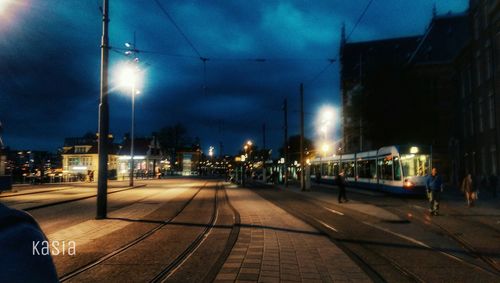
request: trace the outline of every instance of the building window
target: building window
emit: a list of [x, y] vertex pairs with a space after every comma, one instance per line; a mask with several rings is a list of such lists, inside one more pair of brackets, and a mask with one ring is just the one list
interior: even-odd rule
[[488, 14], [489, 5], [486, 3], [484, 3], [483, 10], [483, 29], [486, 29], [488, 26], [489, 21], [488, 16], [489, 12]]
[[474, 134], [474, 123], [473, 110], [472, 105], [469, 105], [469, 131], [471, 136], [475, 135]]
[[85, 153], [86, 151], [86, 147], [82, 146], [76, 146], [75, 149], [75, 153]]
[[477, 39], [479, 38], [479, 24], [480, 26], [479, 14], [477, 11], [474, 15], [474, 38]]
[[467, 137], [467, 121], [465, 108], [462, 108], [462, 112], [463, 126], [463, 136], [464, 138]]
[[497, 32], [496, 35], [496, 44], [493, 46], [495, 46], [496, 58], [497, 61], [496, 66], [499, 66], [500, 64], [500, 32]]
[[496, 128], [495, 127], [495, 112], [494, 108], [495, 108], [494, 102], [494, 98], [493, 93], [494, 92], [490, 91], [488, 99], [489, 117], [489, 125], [490, 129]]
[[486, 154], [485, 149], [483, 146], [481, 149], [481, 172], [483, 175], [486, 174], [487, 170], [486, 169]]
[[472, 69], [470, 65], [467, 68], [467, 80], [468, 94], [471, 94], [472, 92], [472, 73], [471, 69]]
[[485, 56], [486, 70], [486, 78], [489, 79], [491, 78], [493, 71], [493, 67], [492, 62], [491, 55], [488, 49]]
[[481, 98], [479, 99], [478, 108], [478, 118], [479, 128], [479, 132], [482, 133], [484, 129], [483, 104], [483, 99]]
[[463, 98], [465, 97], [466, 87], [467, 89], [466, 84], [466, 74], [465, 70], [461, 72], [461, 97]]
[[492, 145], [490, 149], [491, 163], [491, 174], [497, 175], [497, 159], [496, 146], [494, 145]]
[[68, 165], [71, 166], [76, 166], [80, 165], [80, 158], [78, 157], [69, 157], [68, 161]]
[[481, 55], [479, 51], [477, 51], [475, 56], [476, 72], [476, 76], [477, 86], [480, 86], [482, 78], [481, 73]]

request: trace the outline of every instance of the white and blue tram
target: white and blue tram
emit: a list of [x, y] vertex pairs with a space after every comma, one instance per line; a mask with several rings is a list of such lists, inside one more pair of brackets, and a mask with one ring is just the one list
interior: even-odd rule
[[311, 161], [311, 179], [325, 183], [335, 183], [337, 174], [343, 170], [349, 185], [362, 188], [400, 194], [424, 194], [425, 190], [425, 182], [426, 176], [430, 173], [431, 161], [431, 149], [426, 147], [408, 146], [387, 146], [376, 150], [351, 154], [336, 155], [327, 157], [318, 157]]

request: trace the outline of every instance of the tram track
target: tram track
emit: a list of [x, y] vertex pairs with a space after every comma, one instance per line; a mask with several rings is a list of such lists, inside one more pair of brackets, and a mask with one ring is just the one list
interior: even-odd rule
[[[428, 222], [436, 228], [433, 233], [439, 236], [443, 235], [457, 243], [461, 246], [466, 254], [481, 261], [487, 265], [490, 269], [476, 263], [468, 261], [449, 252], [438, 249], [431, 246], [420, 243], [421, 246], [430, 250], [438, 252], [450, 258], [460, 262], [463, 264], [476, 269], [496, 276], [500, 276], [500, 269], [497, 263], [489, 257], [483, 255], [479, 252], [463, 238], [456, 235], [441, 225], [433, 221]], [[401, 209], [390, 205], [384, 205], [383, 208], [397, 215], [402, 219], [406, 219], [408, 214]], [[417, 217], [412, 218], [413, 221], [418, 221], [421, 227], [429, 228], [425, 221]], [[490, 226], [482, 223], [480, 225], [490, 230], [497, 231]], [[406, 198], [402, 200], [407, 206], [412, 207]], [[473, 225], [477, 225], [479, 223], [474, 222]], [[407, 220], [409, 224], [411, 221]]]
[[[408, 239], [402, 238], [383, 231], [365, 230], [356, 232], [360, 228], [351, 229], [351, 225], [345, 226], [345, 222], [360, 222], [349, 216], [340, 222], [340, 227], [322, 218], [333, 213], [328, 209], [329, 203], [314, 198], [304, 197], [296, 193], [290, 192], [293, 197], [290, 201], [283, 201], [283, 199], [274, 199], [271, 194], [264, 191], [256, 190], [259, 194], [289, 213], [311, 225], [323, 233], [361, 267], [374, 282], [386, 282], [388, 281], [399, 282], [405, 281], [410, 282], [425, 282], [429, 280], [426, 275], [420, 273], [402, 264], [392, 256], [394, 252], [382, 252], [378, 245], [386, 242], [398, 246], [405, 247]], [[489, 276], [498, 276], [498, 274], [479, 265], [459, 260], [456, 264], [480, 270]], [[421, 251], [438, 252], [445, 256], [457, 258], [453, 255], [441, 250], [427, 246], [420, 246], [410, 240], [411, 245], [416, 245], [415, 251]], [[366, 240], [353, 238], [353, 233], [372, 235], [371, 240]], [[386, 239], [381, 242], [377, 241], [377, 238]], [[338, 214], [340, 218], [346, 216]], [[348, 233], [343, 235], [343, 232]]]
[[185, 209], [193, 200], [200, 192], [204, 187], [205, 189], [207, 182], [197, 189], [197, 191], [175, 212], [173, 216], [172, 216], [155, 227], [147, 231], [126, 244], [115, 250], [102, 256], [99, 258], [87, 264], [76, 269], [61, 276], [59, 279], [60, 282], [64, 282], [69, 280], [88, 270], [110, 259], [115, 256], [124, 252], [152, 235], [169, 224], [182, 213]]
[[153, 278], [149, 282], [153, 283], [162, 282], [166, 282], [172, 274], [173, 274], [188, 260], [207, 238], [209, 234], [212, 230], [216, 223], [219, 215], [219, 185], [216, 186], [212, 213], [209, 222], [192, 242], [172, 261], [167, 265]]
[[[68, 203], [75, 202], [83, 200], [97, 197], [97, 194], [91, 194], [93, 195], [89, 195], [75, 198], [67, 199], [59, 201], [51, 202], [33, 206], [25, 208], [22, 208], [22, 210], [27, 211], [31, 211], [44, 208], [55, 206]], [[120, 189], [110, 192], [107, 193], [108, 195], [117, 193], [141, 187], [145, 187], [147, 185], [143, 184], [145, 185], [139, 185], [131, 187]]]
[[[421, 226], [428, 228], [428, 222], [435, 228], [433, 233], [439, 235], [443, 235], [448, 238], [457, 243], [468, 255], [481, 261], [487, 265], [491, 270], [484, 267], [475, 263], [460, 258], [448, 252], [442, 251], [438, 251], [448, 255], [451, 257], [461, 261], [466, 264], [482, 271], [490, 273], [500, 277], [500, 268], [495, 261], [478, 251], [470, 244], [466, 240], [452, 232], [443, 226], [433, 221], [426, 222], [418, 217], [415, 217], [411, 219], [414, 221], [418, 221]], [[388, 210], [398, 214], [401, 217], [405, 217], [404, 212], [399, 208], [389, 208]], [[480, 225], [490, 230], [494, 230], [495, 229], [485, 224]], [[475, 225], [479, 224], [476, 221], [474, 224]], [[409, 203], [406, 200], [405, 203]], [[435, 250], [437, 249], [431, 248]]]

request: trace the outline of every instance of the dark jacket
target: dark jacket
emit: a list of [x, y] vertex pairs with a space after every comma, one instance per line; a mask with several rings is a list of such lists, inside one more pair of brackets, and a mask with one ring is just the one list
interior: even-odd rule
[[338, 176], [337, 174], [337, 178], [336, 181], [337, 185], [341, 188], [345, 188], [347, 183], [345, 177], [345, 176], [339, 174]]
[[50, 255], [34, 255], [33, 250], [33, 242], [42, 241], [47, 240], [37, 223], [28, 213], [12, 209], [0, 204], [0, 282], [58, 282], [57, 274], [52, 259]]

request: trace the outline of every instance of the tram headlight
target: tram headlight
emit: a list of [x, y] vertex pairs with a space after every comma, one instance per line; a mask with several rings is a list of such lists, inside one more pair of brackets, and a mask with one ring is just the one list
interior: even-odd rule
[[414, 183], [407, 179], [406, 178], [403, 184], [404, 188], [410, 189], [414, 187], [415, 185]]

